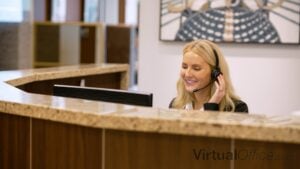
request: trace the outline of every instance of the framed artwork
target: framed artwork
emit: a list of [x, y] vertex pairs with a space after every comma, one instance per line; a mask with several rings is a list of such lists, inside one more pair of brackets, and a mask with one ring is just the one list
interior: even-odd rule
[[300, 44], [300, 0], [160, 0], [160, 33], [159, 38], [163, 41], [189, 41], [199, 39], [207, 39], [216, 42], [241, 43], [282, 44]]

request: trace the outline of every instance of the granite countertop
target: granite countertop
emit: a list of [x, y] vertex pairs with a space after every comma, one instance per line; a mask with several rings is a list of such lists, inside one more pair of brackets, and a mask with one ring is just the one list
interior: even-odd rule
[[55, 68], [25, 70], [7, 71], [0, 71], [0, 112], [54, 121], [80, 125], [97, 128], [116, 129], [148, 132], [203, 136], [268, 141], [277, 142], [300, 143], [300, 116], [274, 116], [250, 115], [233, 113], [192, 111], [134, 106], [110, 103], [106, 102], [84, 100], [28, 93], [16, 88], [15, 86], [39, 80], [45, 80], [66, 77], [72, 77], [122, 71], [128, 70], [128, 65], [120, 64], [106, 64], [104, 65], [92, 65], [74, 66]]

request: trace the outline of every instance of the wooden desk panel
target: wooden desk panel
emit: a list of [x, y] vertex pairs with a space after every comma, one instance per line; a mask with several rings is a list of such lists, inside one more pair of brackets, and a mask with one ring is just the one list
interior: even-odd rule
[[100, 169], [102, 165], [102, 130], [100, 129], [90, 128], [79, 126], [48, 121], [42, 120], [32, 119], [32, 169], [68, 169], [66, 168], [75, 169]]
[[121, 77], [121, 73], [117, 72], [118, 73], [113, 73], [97, 75], [68, 78], [49, 80], [39, 81], [28, 83], [24, 85], [18, 86], [18, 88], [31, 93], [45, 94], [49, 95], [53, 95], [53, 88], [54, 84], [59, 84], [72, 85], [79, 86], [81, 82], [81, 80], [85, 80], [85, 85], [89, 87], [100, 87], [104, 88], [121, 89], [122, 87]]
[[241, 140], [235, 140], [235, 149], [238, 153], [237, 157], [234, 164], [235, 168], [252, 169], [256, 168], [263, 169], [299, 169], [300, 146], [299, 144], [295, 144], [264, 142], [253, 141]]
[[30, 167], [30, 119], [25, 117], [10, 115], [1, 113], [0, 116], [0, 169], [29, 169]]
[[207, 158], [202, 154], [198, 156], [201, 149], [218, 151], [219, 152], [230, 152], [230, 140], [226, 139], [202, 137], [176, 135], [153, 133], [134, 132], [110, 130], [105, 130], [105, 161], [106, 169], [159, 169], [164, 169], [168, 168], [177, 169], [197, 169], [201, 168], [220, 169], [230, 169], [230, 160], [215, 160]]

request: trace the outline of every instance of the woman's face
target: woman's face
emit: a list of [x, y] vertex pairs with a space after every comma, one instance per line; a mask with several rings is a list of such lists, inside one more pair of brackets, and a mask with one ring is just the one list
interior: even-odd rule
[[200, 56], [192, 52], [188, 52], [184, 54], [182, 64], [181, 70], [180, 74], [185, 86], [185, 89], [190, 92], [193, 92], [193, 90], [198, 89], [204, 87], [210, 83], [211, 77], [211, 69], [208, 63], [204, 61], [204, 59]]

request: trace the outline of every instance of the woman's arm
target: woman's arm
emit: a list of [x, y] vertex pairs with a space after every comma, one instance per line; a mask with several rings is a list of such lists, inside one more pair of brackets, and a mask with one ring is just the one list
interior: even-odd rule
[[[246, 103], [240, 100], [236, 101], [235, 102], [235, 108], [234, 112], [241, 113], [248, 113], [248, 107]], [[204, 110], [213, 111], [219, 111], [219, 104], [215, 103], [205, 103], [204, 106]], [[230, 109], [226, 111], [231, 111], [229, 110], [232, 108], [228, 108]], [[225, 111], [227, 110], [223, 110]]]

